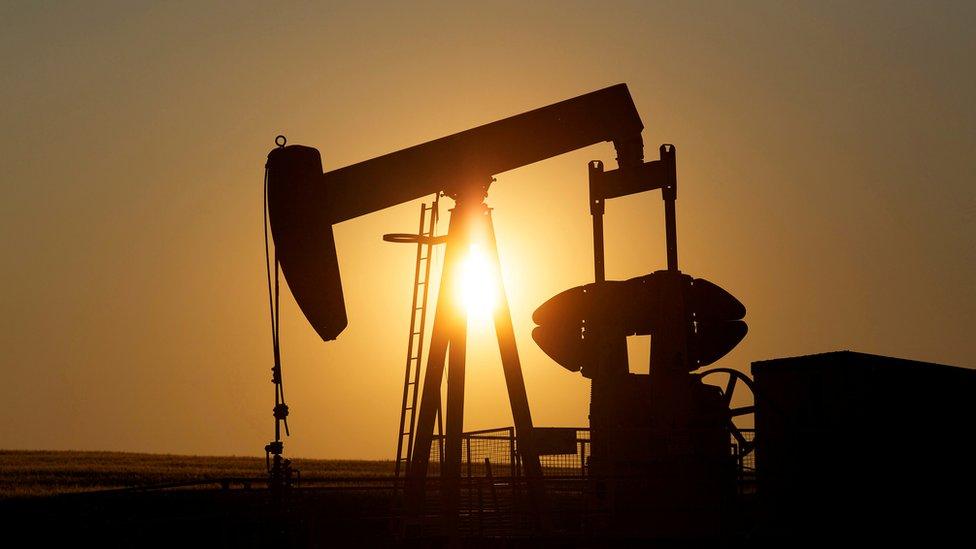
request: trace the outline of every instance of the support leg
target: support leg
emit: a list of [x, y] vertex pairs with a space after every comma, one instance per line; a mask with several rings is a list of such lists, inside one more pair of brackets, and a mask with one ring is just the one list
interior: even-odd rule
[[518, 446], [526, 476], [532, 510], [539, 518], [542, 526], [547, 524], [545, 513], [541, 466], [534, 439], [533, 426], [509, 308], [500, 269], [493, 227], [490, 214], [484, 217], [487, 226], [486, 231], [489, 241], [487, 246], [491, 263], [499, 268], [497, 279], [499, 301], [494, 314], [495, 329], [514, 421], [518, 439]]
[[[423, 390], [415, 435], [415, 444], [410, 466], [407, 473], [406, 507], [410, 513], [417, 513], [424, 502], [425, 484], [430, 456], [435, 417], [440, 406], [440, 394], [447, 351], [448, 337], [443, 321], [436, 317], [434, 325], [424, 380]], [[438, 302], [437, 317], [441, 317], [441, 306]]]
[[445, 460], [441, 476], [441, 484], [444, 506], [444, 513], [448, 534], [453, 537], [457, 536], [460, 495], [460, 467], [462, 452], [462, 445], [465, 381], [466, 327], [466, 315], [460, 314], [453, 329], [449, 349], [449, 361], [446, 424]]
[[411, 464], [408, 470], [406, 501], [408, 512], [417, 513], [423, 504], [425, 493], [425, 485], [428, 469], [435, 419], [439, 419], [438, 411], [441, 407], [441, 391], [445, 362], [449, 343], [455, 324], [456, 308], [453, 302], [452, 291], [443, 291], [451, 287], [451, 276], [460, 251], [459, 244], [450, 239], [451, 230], [455, 224], [453, 216], [448, 230], [449, 238], [446, 248], [441, 287], [437, 302], [426, 371], [425, 372]]

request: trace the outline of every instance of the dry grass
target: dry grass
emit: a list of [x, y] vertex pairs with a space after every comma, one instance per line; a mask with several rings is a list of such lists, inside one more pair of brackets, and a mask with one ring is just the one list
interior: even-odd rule
[[[229, 477], [262, 477], [266, 474], [264, 458], [255, 457], [224, 457], [126, 453], [119, 452], [28, 451], [0, 450], [0, 498], [43, 496], [65, 493], [168, 483], [190, 482]], [[392, 461], [325, 460], [293, 459], [295, 466], [299, 468], [303, 477], [382, 477], [392, 475]]]

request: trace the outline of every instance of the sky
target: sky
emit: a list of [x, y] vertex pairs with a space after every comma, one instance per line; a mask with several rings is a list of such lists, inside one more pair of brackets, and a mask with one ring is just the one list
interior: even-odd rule
[[[262, 167], [276, 135], [320, 149], [327, 171], [624, 81], [644, 121], [648, 159], [664, 141], [677, 145], [679, 266], [685, 272], [718, 283], [746, 304], [749, 335], [716, 365], [748, 370], [752, 361], [844, 349], [971, 367], [976, 366], [976, 287], [976, 70], [976, 7], [973, 3], [691, 2], [268, 3], [8, 2], [0, 3], [0, 186], [0, 346], [2, 357], [0, 448], [146, 451], [172, 453], [260, 455], [273, 434], [270, 333], [265, 282], [262, 218]], [[382, 234], [416, 229], [419, 200], [335, 226], [350, 326], [335, 342], [321, 342], [287, 293], [282, 300], [281, 341], [292, 437], [285, 441], [286, 454], [308, 457], [390, 459], [395, 452], [415, 249], [381, 241]], [[499, 175], [488, 194], [532, 412], [537, 426], [586, 425], [589, 382], [548, 360], [531, 339], [531, 311], [558, 291], [592, 281], [592, 245], [587, 200], [586, 161], [614, 162], [610, 144], [601, 144]], [[606, 217], [607, 278], [629, 279], [664, 267], [663, 213], [658, 192], [608, 202]], [[469, 337], [466, 429], [512, 424], [492, 331], [475, 328]], [[632, 363], [646, 366], [647, 342], [634, 340]]]

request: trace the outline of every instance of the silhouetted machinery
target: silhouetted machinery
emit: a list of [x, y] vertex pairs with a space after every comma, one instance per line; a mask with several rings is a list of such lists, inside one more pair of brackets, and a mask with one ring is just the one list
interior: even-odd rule
[[[731, 388], [740, 374], [733, 372], [725, 392], [701, 381], [705, 373], [689, 373], [722, 358], [746, 335], [745, 307], [729, 293], [713, 283], [681, 273], [677, 266], [675, 204], [677, 188], [674, 146], [660, 147], [661, 160], [644, 164], [639, 186], [634, 186], [618, 170], [606, 172], [598, 161], [590, 164], [590, 206], [593, 222], [595, 282], [567, 290], [550, 299], [535, 311], [533, 338], [555, 362], [592, 380], [590, 417], [592, 450], [589, 467], [597, 505], [606, 511], [608, 530], [625, 536], [649, 532], [664, 537], [717, 534], [728, 514], [736, 488], [735, 464], [730, 452], [730, 435], [739, 433], [731, 419], [752, 409], [730, 409]], [[667, 269], [624, 281], [605, 281], [602, 220], [607, 199], [660, 188], [664, 202]], [[626, 338], [633, 335], [651, 335], [649, 374], [630, 374]]]
[[976, 373], [974, 369], [846, 351], [752, 362], [756, 388], [757, 457], [763, 465], [757, 470], [764, 536], [784, 546], [801, 539], [805, 542], [867, 541], [869, 545], [909, 545], [908, 539], [921, 546], [948, 547], [972, 538], [972, 495], [976, 489], [976, 446], [971, 442], [976, 413], [972, 395], [976, 392]]
[[[423, 504], [432, 439], [446, 361], [448, 365], [445, 459], [441, 477], [444, 515], [450, 529], [458, 508], [464, 385], [466, 314], [450, 289], [462, 252], [479, 242], [498, 265], [490, 212], [484, 201], [493, 175], [600, 142], [612, 141], [617, 153], [617, 169], [606, 171], [600, 162], [589, 163], [590, 207], [593, 218], [596, 282], [561, 293], [536, 310], [534, 339], [558, 364], [592, 379], [591, 417], [593, 497], [608, 514], [608, 527], [641, 530], [651, 525], [664, 531], [695, 513], [698, 521], [710, 520], [734, 490], [735, 475], [729, 449], [730, 409], [722, 392], [689, 373], [722, 357], [746, 334], [743, 305], [713, 283], [683, 274], [678, 270], [675, 222], [676, 179], [674, 146], [661, 146], [659, 160], [643, 162], [642, 123], [625, 84], [621, 84], [323, 174], [320, 153], [314, 148], [282, 144], [268, 155], [268, 211], [278, 261], [298, 305], [323, 340], [336, 339], [347, 323], [332, 224], [439, 192], [453, 199], [445, 259], [412, 454], [407, 472], [407, 506], [415, 510]], [[626, 281], [604, 280], [602, 219], [605, 200], [660, 188], [665, 205], [667, 269]], [[495, 328], [532, 507], [546, 525], [541, 469], [512, 324], [500, 277], [496, 276], [501, 304], [494, 311]], [[625, 337], [636, 334], [653, 335], [649, 375], [628, 374]]]

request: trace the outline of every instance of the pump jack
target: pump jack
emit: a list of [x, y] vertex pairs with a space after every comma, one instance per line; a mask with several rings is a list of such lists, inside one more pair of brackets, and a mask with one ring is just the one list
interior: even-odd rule
[[[323, 340], [334, 340], [348, 324], [346, 315], [332, 225], [438, 192], [453, 199], [441, 286], [438, 299], [411, 462], [407, 474], [406, 504], [415, 512], [423, 505], [435, 416], [438, 408], [445, 361], [448, 365], [445, 462], [441, 476], [445, 523], [449, 532], [456, 531], [459, 491], [463, 412], [466, 317], [450, 290], [460, 254], [476, 241], [481, 241], [495, 268], [500, 273], [490, 210], [484, 202], [494, 175], [600, 142], [613, 142], [617, 155], [618, 169], [604, 173], [601, 165], [591, 164], [591, 211], [594, 215], [594, 245], [599, 247], [596, 270], [598, 284], [602, 281], [602, 216], [602, 200], [654, 189], [664, 191], [668, 232], [668, 263], [679, 295], [684, 280], [677, 271], [674, 230], [674, 148], [661, 147], [661, 161], [643, 162], [642, 123], [625, 84], [620, 84], [323, 174], [319, 151], [300, 145], [279, 146], [268, 154], [268, 209], [276, 253], [287, 282], [301, 310]], [[511, 319], [500, 276], [496, 276], [500, 304], [494, 312], [495, 328], [531, 504], [540, 525], [546, 525], [542, 488], [542, 472], [533, 436], [533, 426]], [[667, 351], [669, 361], [687, 347], [684, 338], [678, 338], [681, 348], [671, 345], [657, 351]], [[581, 336], [570, 327], [568, 335], [556, 338], [571, 345]], [[602, 354], [621, 341], [615, 332], [611, 347], [599, 346], [596, 354]], [[666, 312], [684, 311], [681, 307], [665, 307]]]
[[[591, 440], [590, 475], [596, 507], [605, 510], [610, 522], [602, 526], [619, 535], [656, 535], [666, 537], [682, 537], [720, 527], [735, 489], [735, 476], [729, 449], [729, 434], [746, 445], [731, 418], [752, 408], [729, 410], [731, 391], [740, 373], [723, 369], [690, 373], [725, 356], [746, 335], [745, 307], [729, 293], [709, 281], [684, 274], [678, 269], [675, 204], [677, 193], [675, 146], [661, 145], [660, 160], [641, 165], [642, 178], [633, 178], [621, 170], [605, 171], [600, 161], [589, 164], [590, 201], [593, 229], [595, 283], [569, 289], [544, 302], [534, 313], [533, 339], [555, 362], [592, 380], [590, 411]], [[625, 281], [607, 281], [604, 274], [603, 221], [606, 200], [660, 188], [665, 210], [666, 269]], [[629, 374], [626, 337], [632, 335], [652, 335], [648, 374]], [[720, 370], [732, 376], [724, 392], [702, 382], [701, 378]]]

